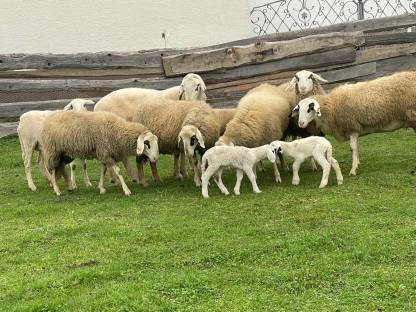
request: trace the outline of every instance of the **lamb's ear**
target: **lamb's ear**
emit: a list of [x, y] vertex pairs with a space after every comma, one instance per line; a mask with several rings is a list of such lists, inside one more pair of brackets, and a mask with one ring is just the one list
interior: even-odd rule
[[66, 105], [63, 109], [65, 111], [73, 109], [73, 107], [72, 100], [70, 103]]
[[292, 111], [289, 115], [288, 117], [290, 118], [298, 116], [299, 112], [299, 105], [296, 105]]
[[327, 83], [328, 81], [319, 75], [314, 73], [312, 73], [313, 78], [318, 81], [322, 83]]
[[200, 131], [198, 130], [200, 129], [196, 129], [196, 133], [195, 134], [197, 139], [199, 143], [202, 148], [205, 148], [205, 145], [203, 137]]
[[295, 87], [297, 80], [296, 76], [294, 77], [293, 77], [286, 89], [286, 91], [287, 91], [293, 87]]
[[145, 144], [144, 143], [144, 139], [145, 135], [143, 134], [141, 135], [140, 135], [137, 141], [137, 152], [136, 150], [137, 155], [142, 155], [144, 151]]
[[179, 100], [182, 100], [185, 90], [184, 91], [184, 86], [182, 85], [180, 86], [179, 95]]
[[270, 148], [269, 147], [266, 151], [266, 154], [269, 161], [273, 163], [276, 161], [276, 156]]

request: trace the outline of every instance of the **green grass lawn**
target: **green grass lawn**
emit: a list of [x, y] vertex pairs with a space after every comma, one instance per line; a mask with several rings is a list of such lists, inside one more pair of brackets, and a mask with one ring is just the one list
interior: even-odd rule
[[[393, 133], [368, 136], [360, 139], [360, 168], [358, 177], [348, 177], [351, 161], [348, 143], [334, 143], [334, 155], [340, 163], [344, 176], [344, 185], [338, 187], [332, 170], [328, 188], [318, 189], [322, 172], [312, 173], [305, 161], [300, 173], [302, 183], [297, 187], [291, 185], [291, 172], [282, 172], [283, 185], [275, 186], [272, 167], [268, 165], [265, 173], [259, 173], [258, 182], [263, 194], [254, 194], [245, 176], [240, 196], [223, 196], [214, 184], [210, 188], [210, 199], [204, 200], [191, 179], [176, 182], [171, 176], [171, 158], [162, 156], [160, 166], [163, 182], [144, 188], [129, 182], [133, 195], [125, 198], [120, 187], [107, 185], [107, 194], [98, 195], [99, 164], [91, 160], [89, 173], [95, 188], [88, 189], [83, 185], [82, 176], [78, 171], [78, 190], [69, 194], [62, 185], [62, 197], [55, 196], [34, 165], [33, 173], [38, 192], [31, 192], [27, 187], [17, 139], [0, 139], [0, 310], [5, 311], [416, 311], [416, 176], [412, 172], [416, 165], [416, 136], [412, 129]], [[231, 192], [235, 179], [234, 171], [225, 173], [225, 183]]]

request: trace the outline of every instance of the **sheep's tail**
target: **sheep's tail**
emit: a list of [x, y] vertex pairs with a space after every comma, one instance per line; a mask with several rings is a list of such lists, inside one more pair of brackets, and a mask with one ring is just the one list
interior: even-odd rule
[[201, 166], [201, 170], [202, 174], [205, 172], [208, 167], [209, 166], [207, 157], [203, 157], [202, 160]]

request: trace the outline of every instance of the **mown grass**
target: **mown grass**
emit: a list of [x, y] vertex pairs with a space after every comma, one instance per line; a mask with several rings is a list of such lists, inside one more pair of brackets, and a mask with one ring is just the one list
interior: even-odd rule
[[[362, 163], [357, 177], [347, 177], [351, 164], [348, 144], [334, 143], [335, 156], [340, 162], [345, 178], [344, 185], [337, 187], [333, 171], [329, 186], [322, 190], [318, 189], [321, 173], [311, 173], [306, 162], [301, 171], [301, 184], [297, 188], [291, 185], [291, 172], [282, 172], [283, 184], [278, 186], [273, 183], [272, 170], [268, 165], [266, 173], [259, 173], [258, 182], [263, 194], [252, 194], [248, 180], [244, 177], [241, 196], [223, 196], [216, 187], [210, 187], [210, 200], [204, 200], [190, 179], [179, 182], [170, 177], [171, 159], [163, 156], [160, 165], [163, 182], [146, 188], [129, 183], [133, 193], [128, 199], [117, 186], [109, 186], [105, 195], [99, 195], [97, 188], [98, 164], [90, 161], [90, 175], [95, 187], [87, 190], [78, 173], [78, 190], [56, 197], [34, 167], [37, 192], [33, 193], [27, 188], [17, 139], [0, 139], [0, 310], [5, 311], [414, 311], [416, 303], [416, 179], [414, 173], [416, 162], [416, 138], [413, 131], [373, 135], [360, 139], [360, 159]], [[231, 191], [235, 179], [234, 173], [228, 172], [224, 182]]]

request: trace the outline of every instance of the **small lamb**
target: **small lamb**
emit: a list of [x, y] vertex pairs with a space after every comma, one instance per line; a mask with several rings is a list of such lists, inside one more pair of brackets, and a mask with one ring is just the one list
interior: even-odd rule
[[327, 184], [331, 166], [334, 168], [337, 178], [338, 185], [341, 185], [343, 181], [343, 177], [339, 166], [337, 160], [332, 157], [332, 145], [327, 139], [317, 136], [312, 136], [305, 138], [296, 140], [291, 142], [277, 141], [273, 141], [270, 145], [277, 149], [281, 149], [282, 153], [294, 159], [293, 168], [293, 174], [292, 185], [298, 185], [300, 181], [299, 173], [299, 169], [302, 163], [307, 159], [311, 157], [323, 168], [323, 174], [319, 188], [324, 188]]
[[[252, 185], [254, 193], [260, 193], [261, 192], [256, 183], [256, 166], [259, 161], [267, 158], [270, 162], [275, 163], [277, 157], [281, 150], [270, 145], [264, 145], [256, 148], [249, 148], [241, 146], [216, 146], [206, 151], [202, 158], [202, 194], [204, 198], [208, 198], [208, 184], [210, 179], [214, 174], [216, 177], [215, 182], [223, 194], [228, 195], [229, 193], [227, 189], [224, 185], [221, 178], [222, 170], [226, 167], [231, 167], [236, 169], [237, 180], [234, 188], [234, 192], [236, 195], [240, 195], [240, 187], [243, 176], [245, 172]], [[275, 174], [280, 175], [275, 165]]]

